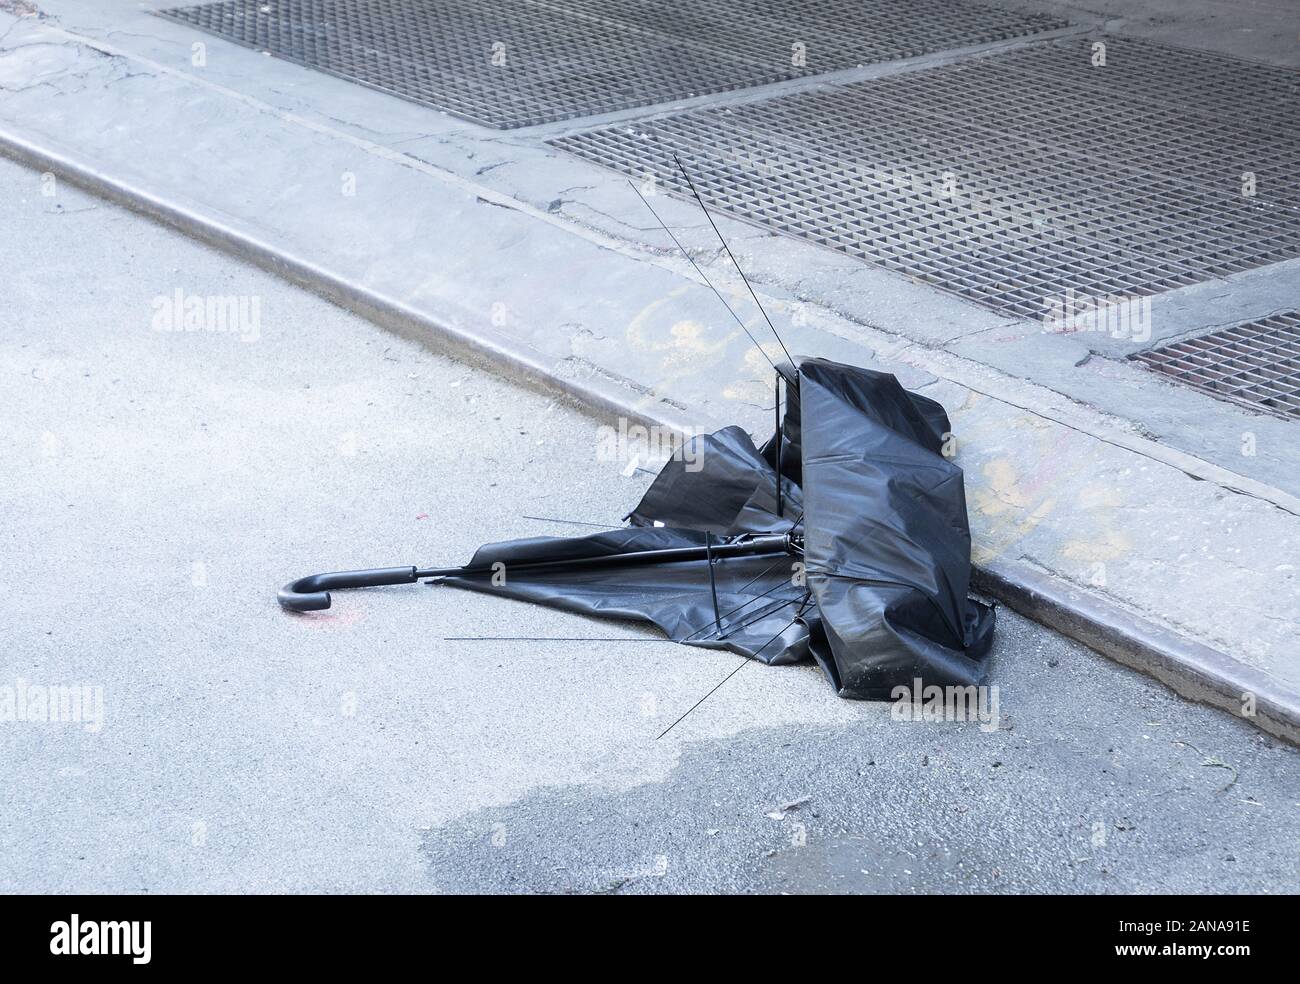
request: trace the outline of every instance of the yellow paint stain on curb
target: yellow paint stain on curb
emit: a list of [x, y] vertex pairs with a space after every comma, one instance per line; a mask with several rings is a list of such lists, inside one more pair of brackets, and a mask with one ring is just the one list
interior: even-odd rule
[[[709, 325], [688, 319], [678, 320], [665, 328], [652, 322], [663, 307], [693, 288], [686, 284], [644, 306], [628, 323], [624, 336], [630, 349], [654, 354], [658, 361], [658, 377], [660, 381], [681, 379], [718, 366], [741, 333], [738, 328], [725, 333]], [[744, 349], [743, 365], [737, 368], [731, 383], [724, 385], [722, 392], [728, 399], [757, 402], [772, 390], [770, 383], [760, 382], [771, 378], [771, 362], [779, 362], [785, 355], [774, 341], [771, 346], [764, 344], [761, 351], [751, 345]]]
[[1026, 537], [1054, 511], [1057, 503], [1055, 497], [1046, 497], [1035, 503], [1032, 495], [1020, 484], [1014, 465], [1008, 459], [997, 459], [984, 465], [981, 471], [988, 485], [972, 490], [977, 511], [983, 515], [995, 519], [990, 529], [984, 532], [976, 557], [987, 560], [1001, 556], [1010, 546]]
[[986, 515], [997, 516], [1012, 510], [1020, 511], [1026, 508], [1028, 504], [1027, 497], [1017, 483], [1017, 475], [1013, 465], [1008, 459], [997, 459], [984, 465], [981, 470], [988, 486], [979, 488], [974, 491], [977, 509]]
[[643, 307], [630, 321], [625, 332], [625, 337], [629, 345], [637, 350], [665, 354], [665, 369], [673, 362], [688, 359], [698, 366], [700, 358], [722, 352], [735, 334], [725, 334], [716, 341], [709, 341], [709, 328], [690, 319], [678, 320], [669, 326], [666, 333], [651, 325], [652, 318], [665, 305], [676, 299], [690, 288], [680, 287]]

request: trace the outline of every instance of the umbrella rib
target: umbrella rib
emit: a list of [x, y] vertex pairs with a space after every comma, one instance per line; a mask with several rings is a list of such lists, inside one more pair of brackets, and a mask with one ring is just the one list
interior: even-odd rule
[[673, 158], [686, 181], [691, 191], [745, 285], [791, 365], [795, 365], [794, 361], [766, 311], [759, 300], [756, 293], [715, 223], [679, 157], [674, 153]]
[[[723, 613], [722, 617], [726, 617], [733, 614], [750, 605], [767, 597], [780, 588], [784, 586], [784, 579], [783, 581], [764, 592], [746, 601], [727, 612]], [[703, 625], [695, 629], [679, 641], [684, 642], [708, 628], [708, 625]], [[768, 570], [778, 565], [773, 564]]]
[[775, 481], [776, 515], [779, 520], [782, 515], [782, 459], [783, 431], [781, 415], [781, 394], [780, 390], [781, 374], [777, 371], [775, 377]]
[[661, 739], [741, 670], [769, 645], [796, 623], [811, 595], [809, 592], [800, 605], [800, 609], [785, 627], [770, 639], [752, 656], [745, 656], [742, 662], [659, 735], [657, 736], [656, 741]]
[[785, 558], [780, 558], [772, 564], [756, 575], [735, 591], [742, 591], [767, 574], [774, 568], [780, 565]]
[[578, 525], [609, 529], [620, 529], [624, 527], [613, 524], [596, 523], [583, 521], [578, 521], [554, 517], [523, 515], [520, 518], [531, 520], [552, 522], [570, 525]]
[[715, 623], [719, 639], [724, 636], [719, 609], [715, 570], [715, 563], [712, 553], [712, 533], [706, 530], [705, 537], [706, 557]]
[[634, 183], [629, 179], [628, 183], [694, 269], [718, 298], [757, 349], [775, 370], [775, 365], [763, 349], [761, 345], [707, 276], [660, 217]]
[[678, 724], [724, 684], [729, 680], [750, 661], [749, 657], [745, 657], [740, 664], [736, 667], [714, 687], [694, 704], [667, 728], [657, 736], [656, 741], [661, 739]]
[[[744, 590], [777, 567], [786, 558], [780, 558], [760, 572], [735, 591], [738, 593]], [[722, 617], [726, 617], [769, 595], [782, 585], [778, 584], [767, 591], [722, 614]], [[690, 639], [708, 627], [706, 624], [695, 629], [678, 641], [683, 642]], [[792, 525], [792, 529], [797, 528], [802, 521], [804, 513], [802, 509]]]
[[728, 630], [744, 629], [765, 619], [791, 604], [800, 603], [800, 608], [795, 617], [798, 618], [807, 604], [808, 593], [801, 599], [790, 599], [781, 603], [746, 616], [745, 620], [730, 626]]

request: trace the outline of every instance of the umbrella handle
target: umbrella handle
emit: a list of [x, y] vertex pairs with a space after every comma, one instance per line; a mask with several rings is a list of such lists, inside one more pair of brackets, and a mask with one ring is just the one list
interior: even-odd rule
[[398, 567], [314, 574], [292, 581], [279, 590], [278, 599], [281, 606], [287, 610], [298, 612], [318, 611], [328, 609], [331, 604], [329, 589], [356, 588], [415, 583], [418, 579], [416, 566]]

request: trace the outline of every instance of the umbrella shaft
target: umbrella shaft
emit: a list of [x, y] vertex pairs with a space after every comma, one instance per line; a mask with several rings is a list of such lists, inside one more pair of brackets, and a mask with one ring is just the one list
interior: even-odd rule
[[[548, 570], [567, 571], [605, 569], [617, 567], [688, 562], [729, 558], [787, 553], [795, 557], [802, 554], [801, 538], [780, 534], [771, 534], [710, 546], [671, 548], [558, 560], [520, 561], [502, 562], [509, 571], [534, 570]], [[416, 579], [494, 574], [493, 565], [419, 569], [415, 572]]]

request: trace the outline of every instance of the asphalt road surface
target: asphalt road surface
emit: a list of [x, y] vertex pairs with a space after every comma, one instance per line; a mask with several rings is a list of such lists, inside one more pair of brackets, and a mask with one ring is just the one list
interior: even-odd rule
[[[735, 656], [666, 644], [646, 630], [423, 585], [337, 594], [332, 612], [298, 618], [277, 609], [275, 587], [317, 569], [462, 562], [482, 540], [580, 531], [618, 522], [649, 478], [597, 453], [600, 421], [482, 370], [453, 362], [155, 224], [0, 161], [0, 252], [5, 310], [0, 326], [0, 604], [0, 696], [49, 687], [80, 687], [88, 721], [0, 720], [0, 890], [12, 892], [324, 891], [335, 890], [600, 892], [821, 891], [1296, 892], [1300, 806], [1298, 754], [1229, 715], [1202, 707], [1004, 610], [992, 666], [997, 722], [894, 721], [886, 705], [838, 701], [815, 669], [742, 666]], [[208, 309], [214, 298], [230, 316], [219, 324]]]

